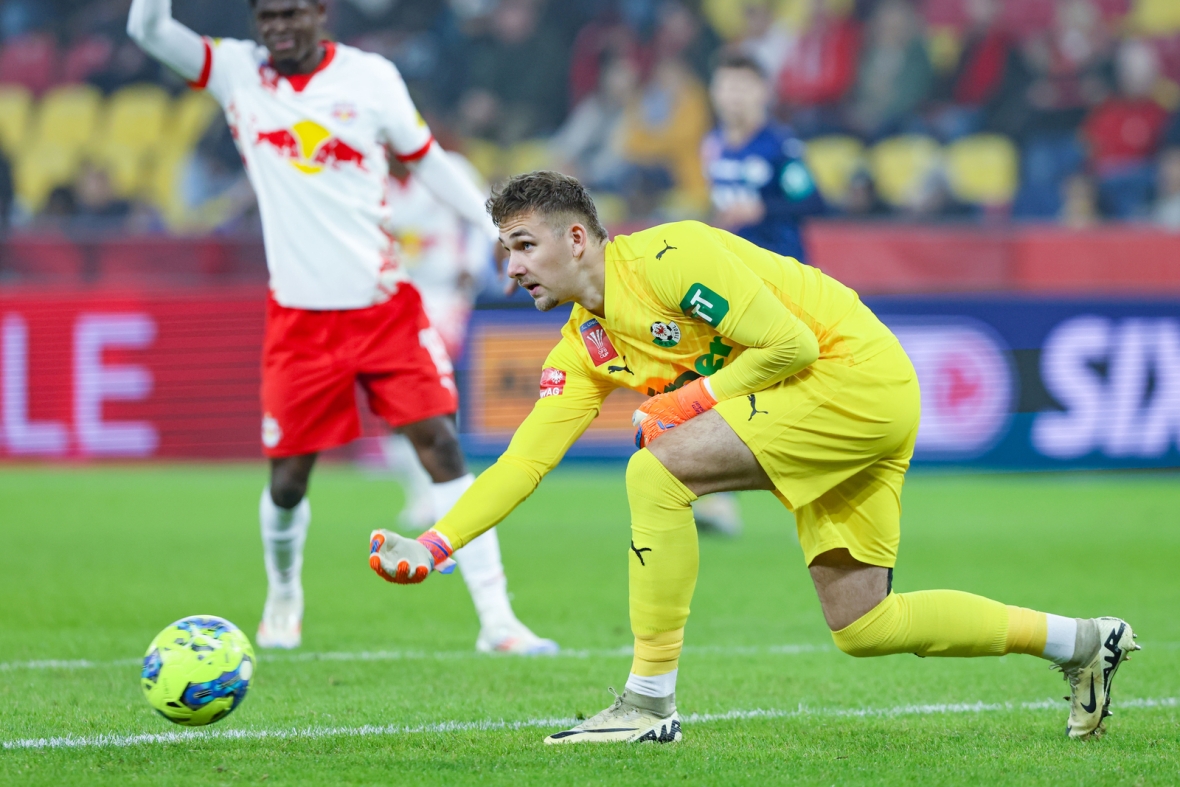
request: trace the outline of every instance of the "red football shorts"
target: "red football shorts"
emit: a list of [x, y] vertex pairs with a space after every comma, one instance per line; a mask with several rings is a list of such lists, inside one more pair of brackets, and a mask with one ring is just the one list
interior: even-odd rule
[[286, 308], [269, 298], [262, 364], [262, 441], [267, 457], [282, 457], [317, 452], [345, 444], [362, 435], [355, 386], [365, 389], [371, 411], [394, 427], [456, 412], [459, 403], [451, 363], [441, 339], [426, 317], [418, 291], [411, 284], [402, 282], [393, 298], [384, 303], [364, 309], [318, 311]]

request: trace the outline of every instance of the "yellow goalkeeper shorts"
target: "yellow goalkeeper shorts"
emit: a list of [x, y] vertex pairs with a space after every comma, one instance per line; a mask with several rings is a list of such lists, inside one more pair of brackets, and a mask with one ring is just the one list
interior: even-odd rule
[[800, 541], [808, 564], [825, 551], [843, 547], [863, 563], [887, 567], [895, 565], [900, 535], [900, 493], [913, 451], [919, 420], [921, 399], [915, 370], [899, 343], [854, 366], [820, 360], [789, 380], [755, 394], [721, 402], [715, 408], [751, 450], [776, 487], [775, 494], [795, 515]]

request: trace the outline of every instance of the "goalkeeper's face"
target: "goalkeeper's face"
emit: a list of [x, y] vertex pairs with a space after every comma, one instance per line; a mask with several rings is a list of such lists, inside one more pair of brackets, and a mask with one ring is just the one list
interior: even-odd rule
[[586, 228], [577, 222], [563, 228], [556, 217], [543, 217], [534, 211], [504, 220], [500, 226], [500, 240], [508, 252], [507, 274], [531, 295], [538, 310], [548, 311], [560, 304], [576, 300], [584, 286], [585, 276], [583, 260], [589, 238]]

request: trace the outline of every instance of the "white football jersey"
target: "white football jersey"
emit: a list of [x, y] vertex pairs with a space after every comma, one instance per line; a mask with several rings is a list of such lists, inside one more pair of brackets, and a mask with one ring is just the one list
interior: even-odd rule
[[[450, 353], [457, 354], [462, 345], [474, 295], [459, 287], [461, 274], [468, 273], [480, 284], [489, 266], [491, 247], [486, 235], [463, 219], [455, 210], [438, 199], [430, 189], [411, 173], [405, 180], [389, 176], [387, 183], [387, 202], [391, 211], [386, 227], [398, 242], [398, 257], [404, 269], [419, 290], [431, 322], [443, 336]], [[470, 180], [486, 193], [486, 186], [473, 166], [458, 153], [451, 152], [447, 155]]]
[[[389, 176], [387, 183], [387, 201], [390, 211], [386, 226], [399, 242], [401, 263], [421, 292], [454, 291], [460, 274], [466, 272], [479, 279], [490, 255], [490, 242], [483, 233], [473, 228], [452, 208], [436, 197], [432, 191], [412, 174], [403, 180]], [[486, 194], [486, 189], [479, 174], [467, 160], [457, 153], [449, 152], [449, 156], [461, 171]]]
[[195, 86], [207, 88], [223, 108], [258, 200], [273, 297], [283, 306], [316, 310], [364, 308], [386, 300], [406, 277], [386, 227], [390, 214], [385, 195], [388, 172], [387, 146], [404, 162], [423, 157], [434, 140], [414, 106], [397, 68], [384, 57], [326, 41], [323, 61], [313, 74], [283, 77], [270, 66], [267, 49], [251, 41], [206, 39], [206, 64]]

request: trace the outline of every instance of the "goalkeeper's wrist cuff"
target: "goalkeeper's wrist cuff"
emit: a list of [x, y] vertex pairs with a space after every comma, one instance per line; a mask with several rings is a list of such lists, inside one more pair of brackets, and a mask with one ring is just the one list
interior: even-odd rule
[[450, 573], [454, 570], [455, 564], [451, 557], [454, 551], [445, 535], [431, 528], [415, 539], [429, 550], [432, 556], [435, 570], [441, 573]]
[[713, 394], [707, 378], [703, 377], [689, 383], [671, 394], [675, 399], [682, 412], [682, 417], [686, 419], [702, 414], [717, 404], [717, 399]]

